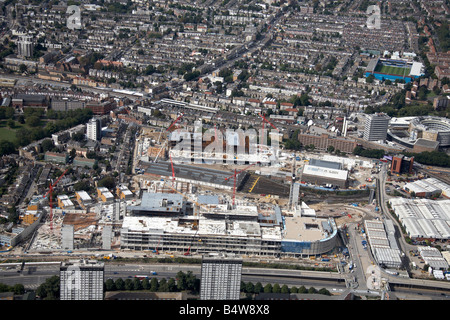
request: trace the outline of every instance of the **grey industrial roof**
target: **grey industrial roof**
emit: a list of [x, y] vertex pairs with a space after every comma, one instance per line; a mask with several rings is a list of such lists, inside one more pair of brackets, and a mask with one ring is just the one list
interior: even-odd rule
[[183, 202], [183, 198], [180, 194], [164, 193], [152, 193], [146, 192], [148, 193], [143, 193], [142, 197], [141, 206], [131, 206], [127, 207], [131, 210], [140, 211], [155, 211], [174, 212], [178, 212], [181, 210]]
[[338, 162], [329, 161], [325, 160], [317, 159], [311, 159], [310, 161], [310, 165], [316, 166], [320, 167], [333, 169], [340, 170], [342, 169], [342, 164]]
[[371, 60], [370, 60], [367, 67], [366, 66], [366, 71], [369, 72], [374, 72], [379, 60], [377, 59], [373, 59]]
[[198, 197], [198, 201], [196, 201], [200, 204], [219, 204], [219, 196], [211, 195], [199, 195]]

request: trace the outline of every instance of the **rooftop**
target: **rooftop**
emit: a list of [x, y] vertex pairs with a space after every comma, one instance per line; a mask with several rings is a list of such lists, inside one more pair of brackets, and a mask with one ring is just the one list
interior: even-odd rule
[[333, 232], [332, 228], [330, 227], [327, 219], [319, 219], [312, 217], [285, 217], [286, 227], [284, 237], [285, 240], [310, 241], [318, 241], [328, 237], [330, 231]]
[[338, 170], [334, 169], [326, 168], [310, 165], [305, 165], [303, 169], [303, 174], [311, 175], [312, 176], [319, 176], [324, 177], [324, 176], [328, 177], [332, 179], [343, 180], [347, 180], [348, 178], [348, 171], [346, 170]]

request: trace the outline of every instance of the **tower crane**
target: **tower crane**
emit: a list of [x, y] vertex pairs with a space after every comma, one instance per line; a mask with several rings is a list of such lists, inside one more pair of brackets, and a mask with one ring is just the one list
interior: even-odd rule
[[64, 175], [67, 173], [68, 169], [66, 169], [54, 183], [49, 185], [49, 191], [45, 194], [43, 198], [46, 198], [49, 194], [50, 213], [50, 230], [53, 230], [53, 207], [52, 209], [53, 203], [52, 194], [54, 188]]
[[235, 200], [236, 186], [236, 179], [237, 175], [251, 167], [261, 162], [259, 162], [259, 161], [254, 163], [250, 165], [249, 165], [243, 169], [237, 172], [235, 168], [234, 173], [234, 174], [224, 179], [226, 180], [226, 181], [230, 179], [230, 178], [234, 178], [233, 191], [233, 201], [232, 203], [234, 208], [235, 204]]

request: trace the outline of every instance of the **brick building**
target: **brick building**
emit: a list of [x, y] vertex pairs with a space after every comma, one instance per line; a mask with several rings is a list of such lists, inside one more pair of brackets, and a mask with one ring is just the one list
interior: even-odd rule
[[298, 136], [298, 140], [304, 145], [314, 145], [316, 150], [324, 151], [328, 149], [329, 146], [334, 146], [335, 150], [339, 150], [346, 153], [352, 153], [357, 144], [355, 140], [341, 137], [334, 137], [324, 133], [320, 135], [315, 135], [300, 133]]

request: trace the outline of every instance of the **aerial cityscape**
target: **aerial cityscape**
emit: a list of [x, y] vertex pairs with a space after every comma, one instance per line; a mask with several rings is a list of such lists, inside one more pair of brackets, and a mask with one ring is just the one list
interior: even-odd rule
[[[241, 301], [239, 305], [227, 305], [219, 312], [223, 315], [271, 315], [270, 301], [321, 300], [450, 300], [450, 0], [201, 0], [167, 1], [153, 0], [0, 0], [0, 300], [122, 300]], [[173, 311], [181, 315], [216, 317], [220, 310], [189, 304]]]

